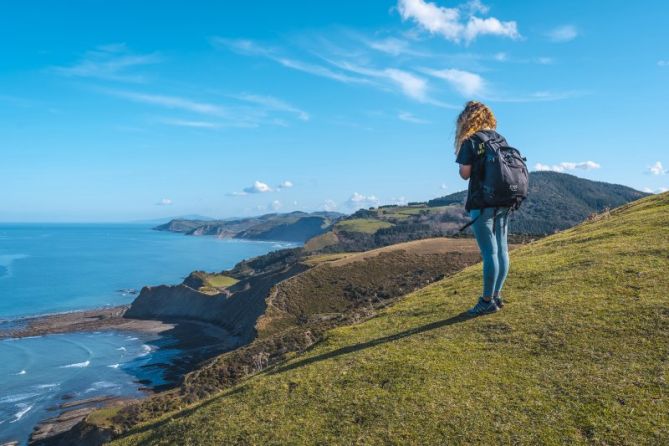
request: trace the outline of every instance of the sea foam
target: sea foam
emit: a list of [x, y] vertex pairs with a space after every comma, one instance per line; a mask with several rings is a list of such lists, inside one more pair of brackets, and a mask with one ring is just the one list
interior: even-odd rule
[[90, 365], [90, 361], [88, 360], [86, 360], [86, 361], [78, 363], [76, 363], [60, 366], [60, 368], [82, 368], [87, 367]]

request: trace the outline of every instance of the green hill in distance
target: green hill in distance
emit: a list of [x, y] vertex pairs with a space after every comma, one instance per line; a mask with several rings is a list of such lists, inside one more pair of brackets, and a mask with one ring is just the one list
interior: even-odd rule
[[479, 293], [481, 268], [478, 264], [410, 294], [366, 321], [328, 331], [324, 340], [305, 352], [255, 374], [211, 398], [136, 427], [113, 443], [119, 445], [187, 444], [191, 445], [234, 444], [597, 444], [669, 444], [669, 296], [669, 192], [643, 199], [599, 215], [578, 226], [518, 248], [511, 253], [512, 266], [505, 294], [508, 304], [501, 313], [472, 319], [464, 313]]
[[[310, 251], [333, 252], [362, 251], [408, 241], [457, 234], [462, 226], [470, 220], [464, 208], [467, 191], [461, 191], [423, 203], [410, 203], [406, 206], [382, 206], [357, 211], [353, 215], [340, 219], [326, 232], [308, 241], [305, 246]], [[510, 222], [510, 233], [521, 236], [526, 240], [530, 236], [541, 236], [569, 228], [580, 223], [592, 214], [620, 206], [648, 195], [625, 186], [593, 181], [566, 174], [553, 172], [531, 172], [530, 177], [530, 187], [529, 198], [524, 202], [519, 211], [513, 213]]]
[[[566, 229], [580, 223], [593, 213], [600, 212], [607, 208], [611, 209], [649, 195], [626, 186], [602, 182], [593, 181], [563, 173], [543, 171], [530, 172], [530, 186], [528, 198], [514, 215], [510, 223], [510, 232], [526, 234], [550, 234], [556, 231]], [[428, 201], [428, 206], [434, 207], [457, 204], [464, 204], [466, 197], [466, 190]]]

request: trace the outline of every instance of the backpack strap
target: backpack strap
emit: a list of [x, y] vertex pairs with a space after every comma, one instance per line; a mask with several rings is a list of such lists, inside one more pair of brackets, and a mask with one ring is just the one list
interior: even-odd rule
[[480, 213], [479, 215], [463, 226], [459, 229], [459, 232], [461, 232], [468, 228], [470, 226], [477, 221], [480, 216]]

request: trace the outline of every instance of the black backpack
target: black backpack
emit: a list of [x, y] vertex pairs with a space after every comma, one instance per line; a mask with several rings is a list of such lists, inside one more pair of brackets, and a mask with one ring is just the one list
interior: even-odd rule
[[[473, 136], [477, 158], [478, 179], [479, 183], [475, 189], [477, 201], [485, 208], [509, 207], [512, 211], [518, 209], [528, 194], [529, 177], [525, 159], [517, 148], [510, 147], [504, 137], [493, 131], [480, 131]], [[460, 229], [461, 232], [476, 221], [476, 218]]]
[[480, 141], [477, 148], [479, 159], [481, 188], [482, 198], [485, 207], [510, 207], [517, 210], [523, 200], [527, 198], [529, 181], [526, 160], [518, 150], [510, 146], [502, 136], [495, 132], [482, 131], [475, 134], [476, 138]]

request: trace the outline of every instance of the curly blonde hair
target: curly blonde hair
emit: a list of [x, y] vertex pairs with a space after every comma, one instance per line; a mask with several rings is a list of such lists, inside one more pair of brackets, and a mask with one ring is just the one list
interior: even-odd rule
[[481, 102], [475, 101], [470, 101], [466, 103], [464, 110], [459, 115], [456, 122], [456, 131], [454, 144], [455, 146], [455, 154], [457, 155], [464, 141], [480, 130], [495, 130], [497, 123], [496, 119], [491, 109]]

